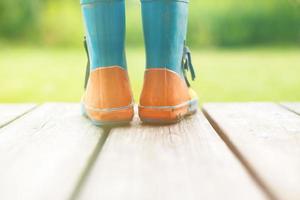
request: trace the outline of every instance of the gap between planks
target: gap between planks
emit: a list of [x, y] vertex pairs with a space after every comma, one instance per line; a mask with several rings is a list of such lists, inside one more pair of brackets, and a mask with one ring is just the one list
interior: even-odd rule
[[291, 112], [299, 116], [300, 116], [300, 103], [279, 103], [278, 105]]
[[101, 129], [94, 126], [86, 119], [80, 115], [80, 106], [77, 104], [62, 104], [46, 103], [27, 113], [0, 129], [0, 186], [0, 199], [15, 199], [19, 197], [26, 199], [69, 199], [71, 194], [76, 194], [76, 189], [79, 188], [83, 178], [88, 171], [105, 140], [107, 134]]
[[300, 106], [296, 103], [292, 104], [288, 103], [284, 105], [290, 109], [288, 109], [281, 105], [273, 103], [212, 103], [204, 105], [204, 112], [211, 123], [219, 134], [240, 160], [251, 174], [253, 174], [257, 181], [271, 194], [273, 199], [299, 199], [297, 186], [300, 180], [300, 175], [297, 166], [300, 166], [299, 155], [300, 152], [298, 144], [300, 140], [299, 136], [300, 130], [299, 110]]
[[107, 128], [105, 129], [104, 130], [103, 135], [100, 139], [96, 146], [94, 151], [89, 159], [88, 158], [87, 164], [85, 168], [81, 174], [75, 187], [73, 191], [68, 199], [71, 200], [77, 199], [80, 193], [85, 182], [97, 159], [98, 158], [103, 146], [106, 141], [108, 136], [111, 129], [112, 128]]
[[209, 115], [205, 109], [202, 109], [202, 111], [205, 116], [218, 135], [219, 135], [224, 142], [236, 157], [242, 164], [244, 166], [246, 170], [256, 183], [259, 185], [269, 198], [270, 199], [275, 200], [277, 199], [273, 193], [271, 192], [267, 186], [261, 179], [255, 171], [243, 156], [241, 152], [238, 149], [230, 140], [227, 136], [222, 129], [215, 120], [214, 121], [210, 115]]
[[[9, 112], [12, 116], [1, 116], [1, 117], [3, 121], [0, 120], [0, 129], [21, 118], [35, 109], [39, 107], [39, 105], [37, 104], [24, 104], [19, 105], [9, 104], [1, 104], [0, 110], [1, 114], [0, 115], [7, 114], [2, 112]], [[15, 109], [17, 110], [12, 112], [14, 113], [10, 113], [11, 111], [11, 109]], [[7, 109], [6, 111], [1, 110], [1, 107]], [[10, 111], [7, 111], [8, 110]]]

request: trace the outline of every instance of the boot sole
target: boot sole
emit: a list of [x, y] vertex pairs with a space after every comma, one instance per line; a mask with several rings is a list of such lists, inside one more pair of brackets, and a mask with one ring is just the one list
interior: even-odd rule
[[192, 100], [188, 101], [176, 106], [139, 106], [139, 116], [142, 122], [149, 124], [172, 124], [176, 123], [180, 121], [186, 117], [192, 115], [196, 113], [198, 109], [198, 102], [197, 98]]
[[118, 126], [126, 125], [130, 123], [132, 121], [133, 117], [133, 111], [134, 113], [133, 107], [132, 105], [124, 107], [116, 108], [105, 109], [105, 111], [101, 111], [100, 109], [94, 110], [92, 111], [101, 114], [105, 113], [107, 117], [109, 115], [114, 116], [118, 116], [122, 114], [124, 114], [124, 112], [128, 112], [128, 116], [127, 118], [112, 120], [103, 120], [95, 119], [89, 116], [86, 109], [84, 104], [82, 102], [81, 104], [81, 109], [82, 115], [89, 119], [94, 125], [103, 127]]

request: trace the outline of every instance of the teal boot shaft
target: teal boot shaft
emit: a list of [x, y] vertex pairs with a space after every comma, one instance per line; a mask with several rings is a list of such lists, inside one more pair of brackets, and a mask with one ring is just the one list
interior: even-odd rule
[[146, 68], [166, 68], [170, 70], [174, 71], [183, 76], [182, 67], [182, 60], [183, 56], [186, 37], [187, 28], [188, 10], [188, 0], [141, 0], [142, 6], [142, 15], [143, 21], [144, 37], [146, 49]]
[[114, 66], [119, 66], [126, 69], [125, 46], [125, 4], [124, 0], [81, 0], [82, 10], [86, 33], [87, 46], [89, 54], [90, 66], [91, 70], [99, 67]]

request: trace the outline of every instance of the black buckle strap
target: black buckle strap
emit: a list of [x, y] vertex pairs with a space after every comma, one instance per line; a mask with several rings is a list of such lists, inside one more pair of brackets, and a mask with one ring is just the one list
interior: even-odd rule
[[192, 62], [191, 53], [190, 49], [185, 45], [184, 47], [183, 54], [182, 65], [184, 77], [186, 82], [189, 88], [190, 86], [190, 84], [187, 77], [186, 71], [190, 71], [191, 77], [193, 81], [194, 81], [196, 77]]
[[90, 73], [90, 64], [89, 53], [86, 40], [86, 35], [84, 38], [84, 46], [86, 53], [88, 61], [87, 60], [86, 72], [84, 85], [84, 89], [86, 89]]

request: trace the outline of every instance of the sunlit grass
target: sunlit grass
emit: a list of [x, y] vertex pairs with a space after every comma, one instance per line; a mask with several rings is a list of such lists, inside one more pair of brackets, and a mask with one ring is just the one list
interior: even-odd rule
[[[197, 73], [197, 80], [191, 84], [199, 95], [202, 102], [213, 101], [300, 101], [300, 49], [278, 49], [246, 49], [224, 50], [207, 50], [193, 51], [193, 60]], [[35, 102], [58, 101], [79, 101], [82, 92], [86, 61], [85, 54], [83, 49], [48, 49], [17, 47], [11, 48], [7, 47], [0, 50], [0, 102]], [[127, 50], [128, 64], [131, 82], [135, 98], [137, 102], [142, 85], [145, 57], [143, 49], [134, 49], [132, 48]]]

